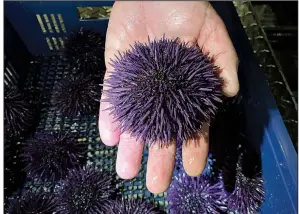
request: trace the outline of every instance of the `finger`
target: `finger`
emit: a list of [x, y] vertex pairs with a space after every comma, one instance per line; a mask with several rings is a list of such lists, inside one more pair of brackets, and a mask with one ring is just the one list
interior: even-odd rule
[[237, 94], [239, 90], [239, 83], [237, 74], [238, 64], [238, 58], [235, 50], [224, 23], [212, 6], [210, 5], [207, 9], [205, 15], [205, 20], [200, 32], [198, 40], [198, 46], [203, 47], [203, 51], [210, 54], [210, 56], [215, 58], [215, 65], [219, 66], [221, 70], [220, 76], [224, 79], [224, 87], [223, 91], [226, 96], [233, 96]]
[[209, 128], [208, 124], [204, 124], [202, 130], [202, 136], [195, 140], [188, 140], [182, 147], [182, 152], [183, 166], [185, 170], [186, 173], [190, 176], [198, 176], [202, 173], [205, 168], [206, 163], [208, 154], [209, 146], [209, 137], [208, 139], [209, 133]]
[[149, 154], [147, 166], [146, 183], [148, 190], [153, 193], [156, 194], [164, 192], [169, 186], [170, 185], [173, 172], [174, 168], [175, 157], [176, 147], [174, 143], [172, 144], [167, 148], [166, 147], [160, 148], [157, 143], [155, 144], [149, 148]]
[[[98, 120], [99, 131], [102, 142], [108, 146], [113, 146], [117, 144], [119, 142], [120, 136], [121, 130], [120, 132], [119, 124], [118, 122], [114, 122], [115, 119], [114, 119], [113, 115], [110, 114], [110, 111], [104, 110], [110, 107], [110, 104], [106, 102], [101, 102], [100, 106], [99, 121]], [[103, 96], [102, 94], [102, 100], [103, 98], [104, 94]]]
[[140, 169], [142, 157], [143, 149], [143, 144], [137, 141], [136, 140], [135, 138], [131, 137], [129, 133], [122, 133], [120, 137], [120, 142], [119, 142], [117, 158], [116, 165], [116, 169], [117, 173], [121, 178], [126, 179], [131, 179], [135, 177], [138, 173]]

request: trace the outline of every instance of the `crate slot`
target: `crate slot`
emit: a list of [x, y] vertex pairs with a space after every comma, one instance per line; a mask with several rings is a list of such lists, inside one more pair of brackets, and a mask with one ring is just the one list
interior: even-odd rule
[[9, 61], [5, 62], [7, 63], [6, 69], [11, 78], [13, 79], [15, 84], [17, 84], [19, 77], [18, 73], [16, 71]]
[[36, 14], [37, 19], [42, 31], [44, 34], [48, 32], [47, 31], [44, 24], [42, 19], [40, 15], [41, 14]]
[[5, 68], [4, 77], [4, 81], [5, 85], [12, 86], [16, 85], [17, 83], [17, 78], [18, 76], [12, 67], [11, 70], [8, 66], [6, 67]]
[[15, 85], [14, 81], [13, 81], [8, 73], [10, 72], [9, 68], [6, 67], [5, 69], [6, 71], [4, 74], [4, 81], [5, 85], [10, 86]]
[[4, 82], [5, 86], [9, 86], [9, 87], [13, 85], [14, 85], [11, 80], [7, 74], [8, 73], [4, 73]]
[[52, 37], [52, 40], [54, 45], [57, 51], [58, 49], [59, 51], [59, 46], [56, 38], [54, 37]]
[[60, 30], [58, 25], [54, 14], [49, 15], [51, 16], [52, 22], [53, 25], [57, 33], [60, 33]]
[[12, 66], [10, 62], [7, 62], [8, 66], [9, 69], [10, 67], [11, 72], [10, 73], [12, 77], [13, 77], [16, 82], [19, 77], [18, 73], [16, 71], [13, 66]]
[[63, 18], [61, 14], [56, 15], [58, 16], [58, 19], [62, 30], [65, 34], [67, 32], [66, 29], [66, 27], [65, 27]]
[[51, 41], [49, 37], [46, 37], [46, 41], [50, 50], [53, 51], [53, 47]]
[[64, 43], [63, 38], [59, 37], [58, 39], [62, 48], [64, 48]]
[[53, 33], [53, 30], [49, 19], [47, 14], [43, 14], [44, 19], [47, 25], [48, 29], [50, 33]]

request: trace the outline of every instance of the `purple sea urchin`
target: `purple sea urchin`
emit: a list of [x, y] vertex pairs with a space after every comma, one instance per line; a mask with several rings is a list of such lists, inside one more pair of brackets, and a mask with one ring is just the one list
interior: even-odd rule
[[127, 199], [122, 198], [114, 201], [110, 201], [106, 204], [105, 205], [105, 214], [156, 214], [160, 213], [157, 208], [152, 205], [149, 203], [141, 199], [136, 199], [132, 198], [125, 200]]
[[235, 188], [228, 198], [228, 210], [239, 213], [258, 213], [261, 205], [265, 198], [265, 194], [263, 186], [263, 180], [259, 172], [253, 176], [249, 177], [245, 176], [242, 169], [240, 160], [242, 159], [240, 157], [238, 164], [237, 162], [236, 175]]
[[198, 134], [203, 123], [210, 120], [214, 116], [221, 101], [222, 93], [222, 80], [218, 74], [219, 69], [213, 65], [212, 61], [204, 54], [198, 46], [193, 46], [189, 47], [187, 43], [180, 43], [178, 39], [172, 40], [163, 38], [158, 41], [149, 41], [149, 44], [143, 44], [136, 42], [132, 48], [126, 52], [115, 57], [117, 58], [111, 61], [114, 70], [104, 84], [108, 87], [104, 91], [108, 98], [102, 101], [112, 104], [111, 110], [116, 120], [120, 121], [123, 131], [130, 131], [133, 136], [139, 138], [144, 142], [150, 144], [155, 141], [169, 144], [170, 140], [175, 140], [183, 142], [188, 138]]
[[33, 118], [33, 115], [30, 109], [30, 105], [27, 101], [22, 93], [16, 88], [5, 88], [4, 103], [4, 119], [5, 133], [6, 137], [17, 137], [19, 136], [31, 126]]
[[70, 134], [59, 133], [43, 132], [41, 133], [37, 133], [34, 138], [31, 139], [25, 143], [24, 150], [23, 158], [26, 165], [25, 170], [28, 176], [32, 178], [37, 178], [43, 180], [50, 181], [54, 181], [59, 180], [65, 177], [67, 173], [67, 169], [70, 169], [78, 167], [85, 161], [85, 154], [87, 149], [85, 144], [77, 142]]
[[184, 173], [175, 178], [175, 179], [172, 183], [167, 193], [168, 193], [167, 199], [169, 203], [168, 209], [171, 214], [187, 214], [191, 213], [210, 214], [216, 214], [224, 212], [227, 210], [226, 201], [227, 195], [224, 189], [222, 180], [220, 179], [215, 183], [213, 183], [210, 177], [205, 175], [202, 175], [198, 177], [190, 177]]
[[92, 76], [85, 76], [83, 73], [78, 75], [73, 75], [66, 77], [57, 83], [55, 87], [53, 96], [52, 103], [64, 116], [75, 116], [79, 114], [86, 114], [91, 113], [98, 110], [98, 108], [101, 91], [99, 84], [96, 77]]
[[63, 211], [62, 214], [93, 214], [100, 213], [104, 210], [104, 205], [111, 196], [116, 192], [116, 188], [113, 184], [115, 177], [108, 173], [103, 172], [91, 166], [88, 166], [81, 169], [72, 170], [70, 171], [63, 189], [61, 195], [61, 207]]
[[17, 199], [13, 199], [9, 201], [9, 203], [7, 211], [8, 214], [51, 214], [56, 213], [58, 206], [58, 202], [55, 197], [49, 194], [43, 193], [37, 193], [27, 192], [21, 197]]
[[72, 67], [80, 71], [87, 73], [98, 73], [104, 69], [104, 45], [105, 45], [103, 37], [100, 34], [88, 29], [80, 28], [80, 30], [71, 33], [69, 37], [64, 42], [65, 47], [63, 51], [64, 54], [67, 59]]

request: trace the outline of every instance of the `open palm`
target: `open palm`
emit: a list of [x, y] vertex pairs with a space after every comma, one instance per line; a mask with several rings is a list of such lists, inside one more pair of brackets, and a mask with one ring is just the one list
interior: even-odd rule
[[[224, 94], [228, 96], [233, 96], [238, 92], [239, 88], [237, 73], [237, 56], [224, 24], [221, 19], [211, 5], [207, 2], [194, 1], [178, 2], [164, 2], [150, 1], [146, 2], [138, 1], [133, 2], [119, 1], [114, 4], [111, 14], [106, 37], [105, 60], [107, 69], [105, 79], [113, 69], [109, 63], [119, 51], [122, 52], [129, 49], [132, 44], [136, 41], [148, 43], [148, 36], [151, 40], [162, 38], [164, 34], [166, 38], [178, 38], [182, 41], [192, 44], [197, 44], [202, 47], [204, 52], [216, 57], [215, 64], [221, 68], [221, 75], [225, 81]], [[121, 134], [121, 130], [117, 128], [119, 124], [113, 122], [113, 116], [107, 111], [102, 111], [110, 105], [104, 102], [100, 106], [99, 126], [101, 138], [104, 143], [109, 146], [113, 146], [119, 143], [116, 166], [116, 170], [119, 176], [124, 179], [130, 179], [136, 176], [140, 169], [143, 149], [144, 145], [130, 136], [130, 132]], [[174, 166], [176, 150], [176, 145], [173, 144], [166, 148], [160, 148], [154, 144], [149, 150], [146, 179], [147, 187], [152, 193], [160, 193], [166, 190], [170, 184]], [[187, 143], [183, 148], [183, 165], [186, 173], [192, 176], [198, 176], [204, 169], [207, 157], [209, 145], [208, 142], [209, 125], [203, 125], [202, 136], [194, 142]]]

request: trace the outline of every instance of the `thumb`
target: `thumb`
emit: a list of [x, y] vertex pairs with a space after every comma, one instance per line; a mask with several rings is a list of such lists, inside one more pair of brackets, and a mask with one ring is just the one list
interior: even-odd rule
[[228, 34], [226, 27], [222, 20], [214, 9], [211, 5], [206, 11], [205, 20], [201, 30], [200, 35], [198, 39], [198, 45], [203, 48], [204, 53], [209, 53], [210, 56], [215, 59], [214, 64], [220, 68], [220, 75], [224, 80], [223, 93], [227, 96], [231, 97], [236, 95], [239, 90], [239, 84], [237, 72], [238, 66], [238, 58], [236, 52]]

